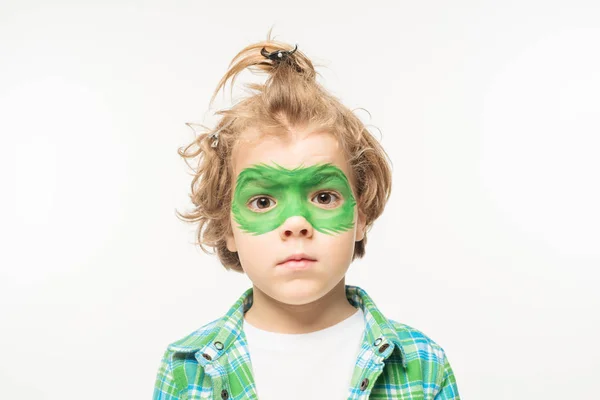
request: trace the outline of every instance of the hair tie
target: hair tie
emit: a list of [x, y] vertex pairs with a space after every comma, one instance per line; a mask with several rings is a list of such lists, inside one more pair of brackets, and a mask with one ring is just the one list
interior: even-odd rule
[[234, 118], [226, 124], [210, 135], [209, 134], [209, 138], [213, 140], [212, 144], [211, 142], [211, 147], [214, 148], [217, 146], [219, 137], [218, 137], [220, 132], [228, 127], [234, 122], [235, 118]]
[[261, 51], [261, 53], [264, 57], [276, 62], [279, 62], [284, 60], [289, 56], [294, 53], [297, 49], [298, 45], [296, 44], [294, 49], [292, 50], [279, 50], [271, 52], [267, 52], [265, 48], [263, 47]]

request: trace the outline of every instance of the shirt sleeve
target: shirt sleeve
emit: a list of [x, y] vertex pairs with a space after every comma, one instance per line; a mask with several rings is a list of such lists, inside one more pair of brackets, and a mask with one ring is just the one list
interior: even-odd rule
[[454, 373], [451, 367], [447, 357], [444, 352], [444, 360], [441, 378], [440, 388], [439, 392], [435, 395], [434, 400], [460, 400], [460, 396], [458, 392], [458, 389]]
[[154, 390], [152, 400], [179, 400], [179, 390], [177, 387], [172, 371], [170, 360], [168, 356], [168, 351], [166, 351], [163, 356], [156, 376]]

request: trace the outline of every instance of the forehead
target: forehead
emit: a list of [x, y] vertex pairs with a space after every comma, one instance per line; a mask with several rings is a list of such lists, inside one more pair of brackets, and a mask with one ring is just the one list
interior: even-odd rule
[[277, 165], [287, 169], [307, 168], [317, 164], [324, 164], [329, 163], [338, 168], [350, 179], [351, 173], [343, 150], [335, 136], [328, 132], [304, 130], [295, 130], [291, 132], [271, 135], [263, 133], [253, 129], [241, 133], [238, 143], [234, 151], [233, 162], [233, 172], [236, 179], [243, 170], [258, 164]]

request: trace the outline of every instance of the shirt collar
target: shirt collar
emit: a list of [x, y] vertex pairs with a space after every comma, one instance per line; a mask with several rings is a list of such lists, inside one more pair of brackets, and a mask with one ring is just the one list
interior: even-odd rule
[[[197, 353], [196, 357], [200, 363], [204, 364], [213, 362], [226, 353], [230, 346], [235, 345], [243, 329], [244, 314], [253, 304], [253, 288], [249, 288], [240, 296], [223, 317], [211, 322], [189, 335], [169, 345], [168, 349], [174, 352], [185, 353]], [[389, 357], [395, 347], [400, 351], [403, 365], [406, 369], [406, 353], [401, 343], [397, 330], [392, 322], [385, 317], [365, 290], [357, 286], [345, 285], [346, 297], [352, 306], [361, 308], [364, 315], [366, 327], [364, 340], [371, 346], [374, 353], [384, 358]]]

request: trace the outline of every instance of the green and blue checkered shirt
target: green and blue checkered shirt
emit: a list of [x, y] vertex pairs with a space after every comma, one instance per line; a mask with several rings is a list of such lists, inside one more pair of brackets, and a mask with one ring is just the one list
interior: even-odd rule
[[[346, 294], [350, 304], [363, 310], [366, 326], [361, 348], [358, 355], [347, 397], [348, 400], [370, 399], [439, 400], [460, 400], [454, 374], [444, 350], [436, 343], [421, 332], [409, 326], [386, 318], [364, 290], [356, 286], [346, 285]], [[243, 330], [244, 314], [253, 304], [253, 288], [249, 288], [241, 296], [223, 317], [209, 323], [187, 336], [169, 345], [163, 355], [155, 382], [153, 400], [194, 400], [198, 399], [231, 400], [259, 399], [256, 392], [247, 340]]]

